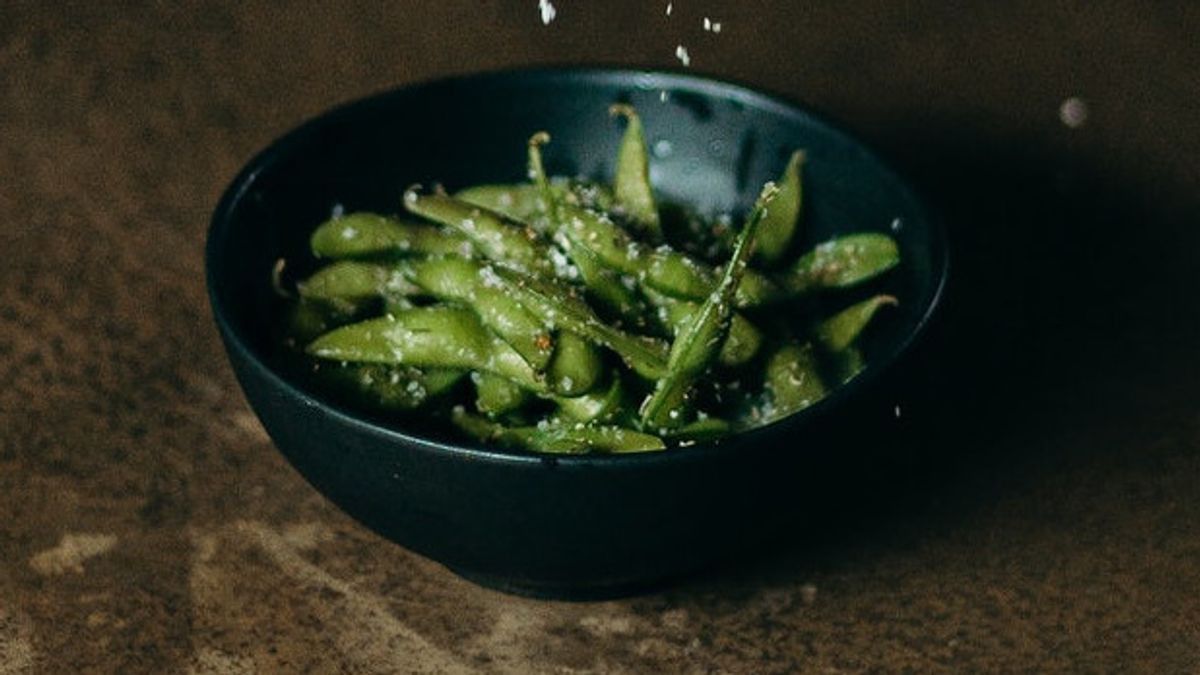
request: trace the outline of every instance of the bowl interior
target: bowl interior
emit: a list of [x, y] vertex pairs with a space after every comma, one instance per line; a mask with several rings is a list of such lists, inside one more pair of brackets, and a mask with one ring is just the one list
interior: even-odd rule
[[[806, 149], [803, 242], [813, 244], [840, 232], [889, 231], [899, 242], [903, 264], [873, 288], [898, 296], [902, 304], [873, 331], [865, 347], [870, 371], [881, 369], [909, 344], [935, 303], [945, 276], [946, 254], [941, 231], [908, 188], [878, 157], [840, 129], [796, 106], [733, 84], [674, 74], [605, 70], [553, 70], [488, 74], [438, 81], [389, 92], [337, 109], [293, 131], [258, 156], [235, 181], [216, 211], [208, 245], [208, 275], [214, 310], [230, 338], [242, 344], [253, 357], [275, 369], [280, 365], [273, 324], [281, 307], [268, 282], [276, 259], [285, 259], [292, 274], [302, 277], [317, 266], [308, 249], [308, 235], [336, 209], [400, 213], [402, 191], [412, 183], [440, 183], [452, 190], [477, 183], [524, 181], [526, 140], [537, 130], [548, 130], [554, 139], [545, 150], [549, 173], [609, 179], [622, 129], [606, 112], [613, 102], [632, 102], [642, 116], [652, 154], [652, 182], [665, 199], [698, 207], [702, 212], [744, 214], [765, 181], [776, 178], [794, 148]], [[296, 381], [311, 396], [338, 408], [338, 403]]]

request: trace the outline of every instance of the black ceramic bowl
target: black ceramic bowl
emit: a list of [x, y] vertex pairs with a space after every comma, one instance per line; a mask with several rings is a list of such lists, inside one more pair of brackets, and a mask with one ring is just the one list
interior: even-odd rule
[[[262, 151], [237, 177], [215, 210], [207, 244], [207, 281], [215, 319], [244, 393], [279, 449], [320, 492], [375, 531], [484, 584], [527, 593], [576, 596], [618, 593], [671, 579], [725, 559], [753, 554], [763, 543], [799, 536], [790, 524], [795, 511], [828, 508], [810, 498], [832, 457], [862, 461], [885, 434], [893, 411], [887, 381], [937, 305], [948, 263], [943, 234], [906, 184], [855, 138], [797, 105], [737, 85], [680, 74], [615, 70], [545, 70], [476, 75], [405, 87], [336, 109], [303, 125]], [[436, 439], [362, 414], [288, 376], [272, 338], [278, 305], [268, 281], [273, 262], [282, 257], [301, 270], [310, 265], [307, 236], [336, 206], [397, 213], [405, 185], [439, 181], [452, 188], [476, 183], [523, 180], [526, 139], [539, 128], [552, 132], [546, 158], [550, 173], [609, 177], [620, 132], [606, 111], [614, 101], [632, 102], [642, 115], [653, 152], [653, 182], [665, 198], [713, 211], [745, 212], [764, 182], [777, 176], [793, 148], [807, 149], [805, 239], [812, 243], [842, 231], [893, 231], [904, 261], [881, 285], [902, 302], [874, 331], [865, 373], [816, 406], [774, 425], [713, 443], [646, 455], [540, 457]]]

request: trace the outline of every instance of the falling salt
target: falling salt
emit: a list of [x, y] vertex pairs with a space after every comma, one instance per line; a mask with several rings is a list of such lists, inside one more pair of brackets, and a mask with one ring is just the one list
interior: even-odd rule
[[903, 225], [902, 218], [897, 217], [892, 220], [890, 225], [890, 229], [894, 232], [898, 232], [902, 229]]
[[1066, 126], [1073, 129], [1080, 128], [1086, 123], [1089, 113], [1089, 109], [1087, 104], [1083, 99], [1076, 97], [1071, 97], [1062, 102], [1059, 109], [1059, 113], [1060, 121]]
[[549, 0], [539, 0], [538, 7], [540, 12], [541, 20], [544, 25], [548, 25], [556, 16], [556, 10]]
[[723, 25], [719, 22], [714, 22], [708, 17], [703, 17], [703, 30], [714, 33], [720, 33]]
[[677, 45], [675, 52], [675, 55], [680, 61], [684, 67], [690, 67], [690, 56], [686, 48], [682, 45]]
[[894, 405], [894, 417], [898, 419], [901, 417], [901, 408], [899, 404]]
[[668, 2], [670, 3], [667, 3], [665, 11], [665, 15], [669, 17], [672, 13], [673, 9], [673, 3]]

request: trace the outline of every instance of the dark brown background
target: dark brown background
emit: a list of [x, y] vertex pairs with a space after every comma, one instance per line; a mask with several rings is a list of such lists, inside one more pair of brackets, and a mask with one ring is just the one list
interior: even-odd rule
[[[47, 3], [10, 0], [0, 5], [0, 548], [0, 672], [486, 671], [491, 672], [792, 672], [1032, 670], [1195, 672], [1200, 668], [1200, 356], [1198, 210], [1200, 203], [1200, 4], [1126, 1], [1062, 3], [740, 2], [677, 0], [668, 20], [664, 1], [558, 2], [559, 17], [542, 27], [533, 2], [361, 2]], [[807, 102], [840, 119], [892, 157], [945, 215], [956, 244], [954, 291], [931, 351], [938, 357], [925, 394], [912, 402], [912, 443], [885, 466], [866, 468], [863, 507], [797, 539], [789, 551], [624, 602], [569, 604], [516, 599], [474, 587], [362, 529], [313, 492], [281, 459], [248, 411], [226, 365], [204, 298], [201, 251], [209, 212], [238, 167], [272, 138], [334, 104], [404, 83], [447, 74], [530, 64], [596, 62], [672, 67], [678, 42], [690, 48], [693, 70], [746, 81]], [[1061, 123], [1058, 106], [1073, 95], [1086, 101], [1091, 115], [1079, 129]], [[719, 36], [701, 30], [705, 14], [723, 23]]]

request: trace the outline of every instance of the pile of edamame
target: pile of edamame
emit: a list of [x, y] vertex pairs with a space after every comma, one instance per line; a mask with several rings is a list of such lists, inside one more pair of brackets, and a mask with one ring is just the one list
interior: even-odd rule
[[897, 300], [882, 293], [838, 308], [838, 291], [870, 282], [900, 263], [896, 242], [884, 233], [849, 233], [801, 250], [804, 152], [793, 152], [777, 181], [766, 184], [739, 228], [658, 201], [650, 183], [649, 159], [641, 120], [631, 106], [615, 105], [610, 113], [626, 122], [611, 184], [547, 177], [541, 149], [551, 138], [541, 131], [528, 140], [528, 183], [468, 187], [456, 193], [410, 187], [403, 196], [404, 217], [361, 212], [334, 216], [311, 233], [311, 252], [329, 263], [295, 285], [297, 299], [289, 306], [285, 342], [308, 361], [318, 380], [332, 392], [379, 413], [400, 415], [409, 410], [440, 417], [460, 432], [485, 443], [540, 453], [630, 453], [684, 446], [774, 422], [810, 406], [859, 373], [865, 365], [857, 341], [877, 312]]

